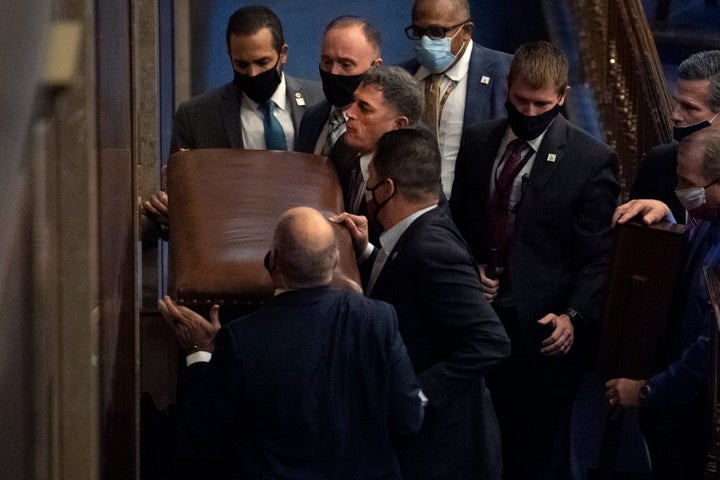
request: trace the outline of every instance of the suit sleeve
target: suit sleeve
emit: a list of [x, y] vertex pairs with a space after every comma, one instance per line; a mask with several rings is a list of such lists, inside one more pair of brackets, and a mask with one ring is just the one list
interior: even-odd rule
[[468, 380], [475, 380], [485, 375], [510, 355], [510, 341], [500, 321], [482, 293], [480, 282], [474, 263], [461, 240], [453, 235], [438, 235], [434, 232], [429, 232], [425, 249], [416, 260], [421, 266], [418, 276], [423, 279], [418, 296], [422, 314], [430, 324], [430, 329], [438, 336], [435, 340], [445, 351], [444, 357], [417, 375], [420, 385], [432, 404], [438, 404], [450, 399], [459, 393], [459, 389], [466, 388]]
[[414, 371], [404, 343], [397, 327], [397, 319], [394, 308], [390, 307], [393, 322], [388, 322], [392, 327], [390, 331], [391, 340], [390, 357], [391, 390], [390, 401], [390, 429], [397, 434], [406, 435], [412, 435], [418, 433], [422, 424], [424, 413], [419, 395], [419, 387], [416, 380]]
[[174, 118], [172, 140], [171, 139], [170, 153], [174, 153], [180, 150], [181, 148], [190, 149], [194, 148], [194, 144], [191, 131], [189, 118], [187, 109], [184, 105], [180, 105], [177, 110]]
[[573, 282], [574, 287], [569, 297], [566, 307], [575, 309], [583, 315], [583, 322], [599, 322], [604, 307], [607, 277], [609, 266], [609, 256], [613, 240], [610, 220], [617, 205], [619, 186], [616, 179], [617, 157], [613, 151], [603, 156], [592, 171], [583, 195], [576, 204], [572, 216], [573, 230], [575, 238], [573, 250], [577, 267], [577, 273]]
[[232, 429], [237, 423], [236, 419], [242, 408], [241, 388], [242, 378], [242, 370], [229, 328], [225, 327], [218, 332], [212, 359], [208, 364], [194, 364], [188, 367], [188, 383], [189, 389], [187, 399], [183, 407], [182, 432], [194, 443], [220, 443], [232, 433]]

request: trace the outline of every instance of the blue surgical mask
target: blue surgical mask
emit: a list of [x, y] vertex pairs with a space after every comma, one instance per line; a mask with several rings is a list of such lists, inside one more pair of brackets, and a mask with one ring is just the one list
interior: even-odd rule
[[451, 43], [455, 36], [464, 29], [460, 28], [452, 37], [446, 37], [438, 39], [430, 39], [426, 34], [416, 41], [415, 47], [416, 57], [419, 63], [432, 73], [440, 73], [445, 71], [457, 60], [457, 55], [453, 55], [451, 51]]

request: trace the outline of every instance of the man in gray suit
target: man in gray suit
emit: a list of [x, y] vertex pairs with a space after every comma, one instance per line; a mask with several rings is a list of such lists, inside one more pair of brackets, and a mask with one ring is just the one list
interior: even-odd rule
[[509, 54], [489, 49], [472, 42], [473, 25], [468, 0], [415, 0], [412, 11], [412, 24], [404, 30], [408, 37], [416, 42], [416, 58], [402, 64], [421, 84], [425, 90], [426, 105], [423, 120], [430, 130], [436, 133], [443, 160], [442, 169], [442, 182], [445, 195], [450, 197], [455, 168], [455, 162], [462, 139], [471, 124], [504, 116], [503, 105], [506, 98], [506, 79], [511, 59]]
[[[234, 73], [233, 81], [219, 88], [196, 97], [180, 105], [175, 116], [174, 129], [170, 151], [175, 152], [182, 149], [211, 148], [232, 148], [294, 150], [297, 131], [306, 108], [322, 100], [323, 96], [319, 83], [293, 78], [282, 71], [287, 59], [288, 46], [284, 41], [282, 26], [276, 14], [266, 6], [252, 5], [237, 10], [229, 18], [226, 35], [228, 53]], [[144, 213], [160, 225], [167, 225], [167, 194], [159, 192], [143, 203]]]

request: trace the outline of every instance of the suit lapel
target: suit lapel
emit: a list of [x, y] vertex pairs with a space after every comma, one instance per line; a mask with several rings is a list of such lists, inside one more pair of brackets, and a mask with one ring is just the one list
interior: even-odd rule
[[530, 173], [529, 186], [522, 194], [521, 207], [518, 211], [513, 230], [513, 236], [521, 231], [528, 218], [532, 217], [534, 211], [540, 200], [548, 182], [551, 178], [559, 164], [564, 161], [564, 147], [566, 142], [567, 120], [559, 113], [555, 120], [546, 133], [537, 153]]
[[398, 261], [402, 256], [404, 248], [407, 244], [427, 222], [442, 212], [436, 207], [417, 218], [405, 231], [398, 240], [390, 253], [375, 282], [371, 295], [373, 298], [376, 292], [380, 292], [377, 298], [386, 298], [388, 295], [383, 293], [397, 289], [391, 284], [384, 285], [391, 278], [393, 278], [393, 272], [398, 265]]
[[240, 109], [241, 105], [241, 92], [233, 83], [226, 85], [222, 100], [219, 107], [220, 111], [220, 115], [223, 123], [230, 148], [243, 148], [243, 144]]
[[286, 87], [286, 94], [288, 103], [289, 103], [292, 114], [294, 128], [296, 132], [300, 130], [299, 129], [303, 115], [307, 107], [305, 103], [306, 101], [303, 94], [302, 88], [299, 82], [292, 77], [285, 75]]
[[[481, 79], [483, 75], [482, 55], [480, 54], [478, 46], [474, 44], [471, 54], [467, 76], [468, 80], [466, 94], [464, 117], [464, 131], [468, 126], [481, 120], [490, 118], [490, 103], [488, 100], [487, 95], [483, 95], [480, 90], [488, 85], [470, 83], [475, 79]], [[498, 79], [492, 79], [494, 82]]]

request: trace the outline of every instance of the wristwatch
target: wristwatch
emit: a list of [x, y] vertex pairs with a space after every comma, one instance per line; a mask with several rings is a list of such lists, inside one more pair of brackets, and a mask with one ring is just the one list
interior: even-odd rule
[[652, 385], [647, 381], [639, 388], [639, 402], [641, 406], [646, 406], [652, 394]]
[[577, 325], [575, 324], [582, 321], [583, 317], [581, 313], [576, 310], [572, 308], [567, 308], [565, 312], [570, 318], [571, 321], [573, 325]]

